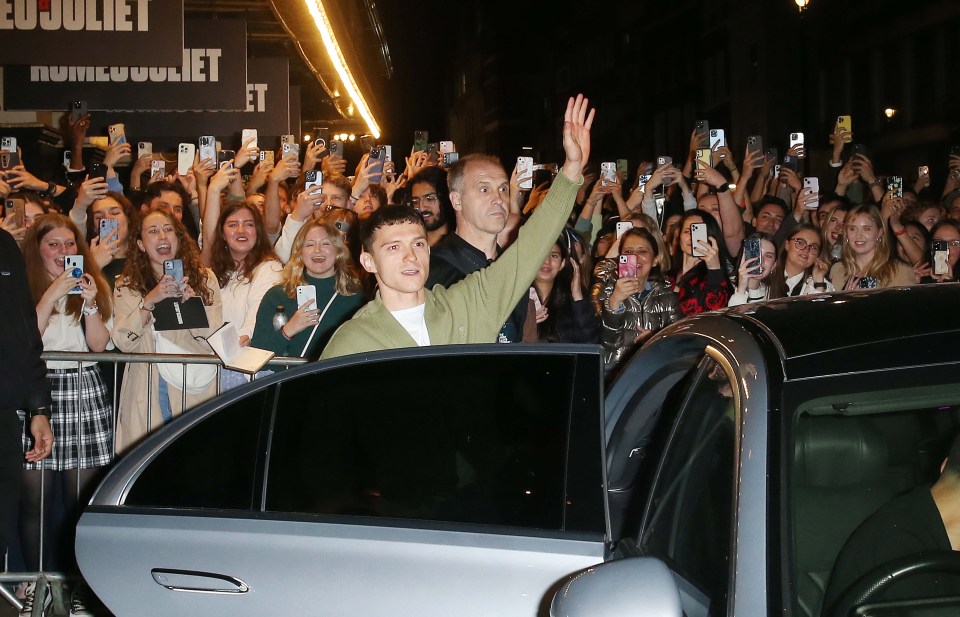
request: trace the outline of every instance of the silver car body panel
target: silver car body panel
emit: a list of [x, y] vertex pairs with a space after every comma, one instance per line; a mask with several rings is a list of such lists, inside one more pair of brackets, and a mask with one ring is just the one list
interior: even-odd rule
[[[277, 614], [308, 615], [312, 614], [390, 617], [413, 615], [420, 617], [449, 617], [453, 612], [461, 617], [536, 617], [568, 575], [603, 561], [604, 545], [599, 537], [596, 541], [515, 535], [294, 521], [237, 519], [196, 516], [130, 515], [99, 511], [88, 513], [77, 537], [79, 564], [94, 589], [105, 586], [127, 590], [122, 596], [112, 595], [109, 607], [117, 617], [153, 617], [197, 615], [208, 617], [259, 617]], [[246, 592], [188, 593], [167, 588], [149, 575], [155, 569], [194, 573], [237, 580], [249, 587]], [[86, 566], [107, 560], [114, 565], [110, 572]], [[205, 548], [202, 552], [183, 550], [192, 542]], [[140, 549], [136, 555], [124, 550], [134, 542]]]

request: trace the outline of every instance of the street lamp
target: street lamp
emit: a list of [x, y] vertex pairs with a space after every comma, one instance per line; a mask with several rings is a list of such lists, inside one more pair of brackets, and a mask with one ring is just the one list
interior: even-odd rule
[[892, 108], [887, 108], [883, 111], [888, 120], [892, 120], [892, 118], [896, 115], [897, 111], [896, 109]]
[[809, 0], [795, 0], [796, 5], [797, 4], [799, 12], [802, 14], [807, 7], [809, 3]]

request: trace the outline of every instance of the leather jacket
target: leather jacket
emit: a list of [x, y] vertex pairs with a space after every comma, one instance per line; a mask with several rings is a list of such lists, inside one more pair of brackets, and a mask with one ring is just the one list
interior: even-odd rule
[[667, 283], [659, 279], [648, 279], [646, 288], [624, 300], [622, 312], [611, 311], [608, 305], [608, 300], [613, 291], [618, 278], [616, 261], [609, 259], [602, 259], [595, 268], [592, 295], [595, 308], [601, 317], [601, 340], [604, 352], [604, 360], [609, 368], [618, 364], [625, 358], [630, 356], [638, 344], [636, 340], [639, 328], [656, 332], [681, 318], [678, 296]]

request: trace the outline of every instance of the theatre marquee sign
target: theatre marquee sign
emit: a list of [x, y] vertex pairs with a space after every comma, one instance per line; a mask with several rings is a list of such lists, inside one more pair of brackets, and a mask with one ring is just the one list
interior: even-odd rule
[[169, 66], [179, 66], [182, 60], [183, 40], [183, 0], [0, 0], [0, 65], [11, 65]]

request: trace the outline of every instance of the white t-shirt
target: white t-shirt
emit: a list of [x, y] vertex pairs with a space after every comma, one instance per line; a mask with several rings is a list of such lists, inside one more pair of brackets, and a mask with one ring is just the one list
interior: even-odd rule
[[429, 346], [430, 342], [429, 335], [425, 321], [424, 315], [425, 311], [425, 303], [412, 308], [395, 311], [390, 311], [391, 314], [410, 335], [418, 346]]

